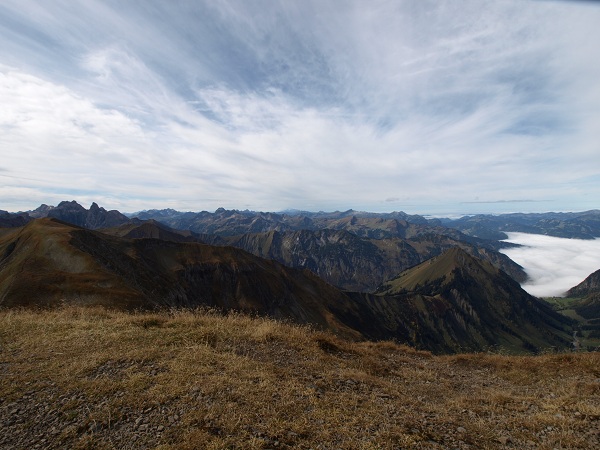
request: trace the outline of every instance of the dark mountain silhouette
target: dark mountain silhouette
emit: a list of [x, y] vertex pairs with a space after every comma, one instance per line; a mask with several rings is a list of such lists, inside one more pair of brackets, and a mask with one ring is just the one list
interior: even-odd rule
[[90, 229], [94, 229], [110, 227], [120, 225], [129, 222], [129, 219], [118, 211], [114, 210], [108, 211], [100, 207], [94, 202], [87, 211], [84, 207], [73, 201], [69, 202], [65, 201], [60, 203], [57, 207], [48, 210], [46, 216], [60, 220], [71, 224]]
[[[35, 210], [18, 214], [25, 219], [25, 224], [33, 219], [49, 217], [54, 218], [78, 226], [91, 229], [114, 227], [131, 221], [128, 217], [116, 210], [112, 210], [108, 211], [93, 202], [88, 210], [75, 201], [63, 201], [56, 207], [43, 204]], [[0, 226], [9, 227], [18, 226], [22, 226], [23, 223], [4, 224], [0, 221]]]
[[0, 210], [0, 227], [7, 227], [5, 228], [14, 227], [19, 227], [24, 225], [33, 219], [25, 213], [10, 213], [4, 210]]
[[[456, 255], [449, 251], [430, 264], [449, 268], [448, 258], [462, 261], [460, 276], [451, 271], [452, 283], [438, 282], [439, 277], [422, 278], [421, 289], [411, 293], [397, 294], [395, 280], [378, 295], [343, 292], [325, 282], [308, 270], [290, 269], [274, 261], [266, 260], [230, 246], [218, 247], [199, 243], [149, 238], [124, 238], [78, 227], [53, 219], [46, 218], [33, 221], [21, 228], [4, 229], [0, 235], [0, 306], [52, 306], [68, 303], [88, 305], [98, 304], [121, 309], [210, 306], [288, 319], [331, 330], [350, 338], [392, 339], [437, 352], [484, 349], [501, 344], [510, 351], [530, 352], [545, 347], [559, 345], [561, 328], [567, 327], [567, 320], [547, 311], [540, 302], [514, 289], [515, 282], [490, 264], [478, 261], [463, 252]], [[437, 285], [445, 288], [437, 293]], [[441, 269], [436, 274], [448, 274]]]

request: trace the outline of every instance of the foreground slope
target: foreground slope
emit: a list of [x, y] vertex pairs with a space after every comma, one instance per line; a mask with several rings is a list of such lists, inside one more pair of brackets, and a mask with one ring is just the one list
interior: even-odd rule
[[385, 283], [378, 289], [378, 293], [386, 296], [399, 295], [429, 319], [424, 321], [444, 335], [449, 345], [454, 342], [460, 343], [464, 349], [481, 350], [489, 346], [499, 345], [509, 349], [523, 348], [532, 350], [552, 345], [562, 348], [568, 345], [569, 337], [566, 331], [570, 329], [571, 320], [557, 313], [548, 305], [525, 292], [513, 279], [489, 263], [473, 257], [459, 248], [455, 248], [402, 273], [397, 277]]
[[66, 308], [42, 312], [20, 310], [0, 311], [0, 448], [87, 448], [170, 449], [223, 448], [256, 449], [274, 448], [409, 449], [591, 449], [600, 447], [600, 353], [542, 355], [534, 357], [511, 357], [490, 354], [435, 356], [390, 343], [350, 343], [326, 334], [261, 318], [205, 312], [147, 313], [132, 314], [98, 309]]

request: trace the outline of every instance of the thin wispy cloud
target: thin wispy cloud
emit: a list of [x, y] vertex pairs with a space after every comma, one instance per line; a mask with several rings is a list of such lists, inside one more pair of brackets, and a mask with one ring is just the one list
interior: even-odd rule
[[500, 250], [523, 267], [530, 279], [521, 286], [531, 294], [539, 297], [562, 296], [571, 288], [582, 282], [586, 277], [600, 268], [600, 239], [591, 240], [569, 239], [523, 233], [509, 232], [507, 242], [519, 244], [523, 247], [511, 248]]
[[497, 1], [343, 2], [160, 2], [71, 1], [7, 1], [0, 6], [0, 103], [0, 144], [3, 150], [4, 183], [0, 189], [0, 209], [29, 209], [40, 203], [59, 202], [64, 194], [83, 202], [102, 198], [105, 206], [129, 211], [152, 207], [172, 207], [182, 209], [250, 208], [259, 210], [298, 209], [358, 209], [382, 211], [398, 205], [409, 212], [431, 213], [464, 210], [576, 210], [596, 208], [600, 193], [600, 145], [596, 136], [600, 125], [600, 64], [595, 43], [600, 42], [600, 7], [578, 2]]

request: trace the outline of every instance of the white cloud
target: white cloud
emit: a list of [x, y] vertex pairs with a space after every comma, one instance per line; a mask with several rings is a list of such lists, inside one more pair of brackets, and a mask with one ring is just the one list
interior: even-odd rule
[[[382, 210], [389, 207], [388, 197], [404, 198], [411, 212], [428, 212], [423, 205], [457, 204], [482, 198], [489, 202], [521, 197], [550, 203], [530, 204], [556, 209], [597, 207], [600, 148], [596, 131], [600, 125], [600, 69], [594, 43], [600, 40], [600, 8], [578, 6], [570, 2], [475, 1], [445, 2], [346, 2], [256, 3], [237, 1], [180, 3], [176, 6], [157, 1], [145, 1], [143, 9], [133, 3], [8, 1], [0, 7], [0, 39], [8, 44], [0, 49], [2, 72], [0, 123], [2, 147], [9, 153], [2, 164], [15, 181], [12, 186], [64, 192], [93, 192], [122, 207], [148, 202], [147, 207], [167, 206], [193, 210], [226, 207], [276, 210], [281, 208]], [[0, 198], [0, 207], [12, 200], [8, 194]], [[28, 175], [45, 183], [27, 182]]]
[[600, 269], [600, 239], [591, 240], [569, 239], [533, 234], [509, 232], [507, 242], [519, 244], [523, 247], [505, 249], [501, 251], [523, 267], [530, 278], [522, 287], [531, 294], [539, 297], [562, 296], [566, 291], [580, 283], [590, 274]]

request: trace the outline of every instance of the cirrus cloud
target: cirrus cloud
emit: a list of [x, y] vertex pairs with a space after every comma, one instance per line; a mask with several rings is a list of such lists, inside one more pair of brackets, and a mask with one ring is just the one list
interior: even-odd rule
[[[199, 210], [223, 207], [271, 210], [290, 208], [387, 210], [392, 202], [409, 212], [434, 214], [466, 212], [598, 208], [600, 149], [596, 136], [600, 123], [600, 68], [594, 43], [600, 41], [600, 7], [572, 2], [475, 1], [441, 2], [318, 2], [287, 3], [227, 1], [219, 2], [145, 2], [143, 8], [134, 3], [95, 0], [79, 3], [57, 1], [7, 0], [0, 7], [0, 102], [8, 106], [0, 111], [5, 186], [0, 201], [4, 209], [28, 209], [68, 191], [74, 199], [104, 198], [106, 207], [128, 210], [157, 207]], [[33, 193], [30, 201], [17, 194], [25, 189]], [[504, 201], [526, 198], [530, 203]]]

